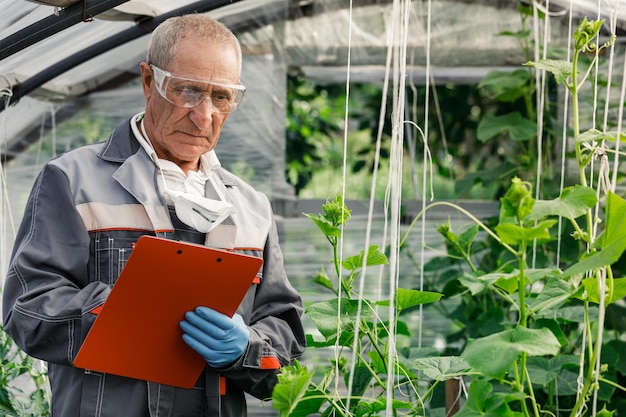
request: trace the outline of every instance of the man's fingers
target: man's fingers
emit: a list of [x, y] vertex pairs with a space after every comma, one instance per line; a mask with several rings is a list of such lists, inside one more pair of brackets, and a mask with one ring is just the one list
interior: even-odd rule
[[193, 337], [186, 333], [182, 337], [185, 343], [191, 347], [195, 351], [199, 354], [204, 357], [210, 357], [215, 354], [215, 352]]
[[230, 318], [227, 316], [214, 310], [204, 306], [198, 306], [195, 310], [195, 312], [198, 316], [223, 330], [227, 330], [233, 327], [233, 325]]
[[204, 324], [204, 327], [199, 327], [192, 321], [187, 317], [188, 321], [183, 321], [179, 324], [184, 333], [190, 336], [204, 345], [208, 347], [213, 349], [218, 348], [221, 342], [212, 335], [211, 330], [211, 326], [205, 322], [201, 322]]

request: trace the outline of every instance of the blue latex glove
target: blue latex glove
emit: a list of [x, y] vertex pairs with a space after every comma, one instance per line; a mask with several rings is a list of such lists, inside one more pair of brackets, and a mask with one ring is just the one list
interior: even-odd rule
[[246, 351], [250, 335], [249, 330], [239, 314], [235, 314], [232, 318], [207, 307], [199, 306], [194, 311], [190, 311], [185, 314], [185, 320], [179, 324], [183, 332], [183, 339], [191, 348], [197, 352], [213, 367], [218, 368], [223, 367], [237, 360]]

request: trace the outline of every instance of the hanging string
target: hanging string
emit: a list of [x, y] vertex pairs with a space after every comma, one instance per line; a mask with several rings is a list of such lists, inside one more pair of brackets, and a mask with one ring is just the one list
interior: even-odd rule
[[[593, 99], [592, 123], [591, 127], [596, 127], [596, 122], [597, 104], [599, 93], [598, 83], [599, 69], [599, 47], [596, 48], [594, 53], [595, 57], [594, 68], [595, 77], [592, 85], [594, 94]], [[590, 178], [589, 185], [593, 187], [595, 172], [595, 158], [592, 158], [590, 162]], [[598, 173], [598, 184], [596, 187], [596, 194], [599, 203], [601, 198], [602, 178]], [[596, 222], [590, 231], [590, 240], [594, 241], [597, 235], [598, 225]], [[606, 92], [610, 97], [610, 84], [612, 69], [609, 65], [609, 72], [607, 89]], [[598, 0], [597, 7], [597, 20], [602, 19], [601, 8], [601, 2]], [[600, 210], [600, 204], [596, 203], [594, 210], [594, 216], [598, 219]], [[607, 99], [605, 106], [605, 113], [604, 118], [606, 121], [608, 106], [611, 101]], [[598, 146], [596, 156], [598, 156], [601, 149], [604, 145], [604, 141], [596, 145]], [[599, 171], [604, 170], [603, 166], [604, 162], [600, 161]], [[603, 131], [606, 131], [606, 123], [603, 127]], [[600, 43], [599, 34], [596, 42]], [[583, 146], [589, 145], [585, 143]], [[597, 144], [591, 144], [594, 146]]]
[[[415, 164], [416, 158], [416, 142], [413, 137], [412, 129], [407, 129], [405, 139], [406, 139], [409, 156], [409, 160], [411, 161], [410, 168], [411, 183], [413, 187], [413, 196], [416, 200], [418, 195], [417, 173]], [[412, 110], [416, 108], [417, 93], [415, 85], [411, 77], [409, 84], [409, 88], [411, 88], [412, 93], [413, 105], [409, 106], [408, 99], [405, 107], [405, 119], [411, 119]]]
[[[423, 292], [425, 255], [426, 247], [426, 222], [427, 186], [428, 170], [429, 168], [428, 159], [430, 155], [428, 144], [429, 126], [430, 98], [431, 77], [430, 73], [431, 67], [431, 56], [432, 6], [432, 0], [427, 0], [426, 27], [426, 40], [425, 45], [426, 51], [425, 55], [426, 59], [426, 63], [424, 111], [424, 128], [422, 133], [424, 146], [423, 160], [422, 189], [422, 200], [421, 233], [420, 238], [421, 244], [419, 268], [419, 290]], [[420, 324], [418, 328], [418, 347], [422, 347], [423, 327], [423, 306], [419, 304], [419, 310]]]
[[[373, 213], [376, 180], [382, 137], [382, 132], [386, 110], [385, 98], [388, 94], [390, 69], [393, 68], [393, 99], [392, 122], [392, 137], [389, 180], [387, 188], [384, 207], [385, 213], [385, 237], [386, 233], [389, 206], [391, 206], [391, 237], [390, 272], [388, 298], [392, 301], [389, 308], [388, 351], [387, 408], [387, 415], [392, 415], [393, 397], [396, 373], [393, 367], [396, 363], [395, 333], [395, 307], [394, 302], [398, 278], [398, 244], [400, 236], [399, 227], [402, 181], [403, 119], [406, 64], [406, 50], [410, 12], [410, 1], [406, 1], [402, 4], [395, 0], [392, 9], [392, 17], [389, 25], [390, 29], [389, 44], [383, 90], [383, 103], [381, 107], [379, 129], [376, 148], [375, 174], [373, 178], [364, 250], [366, 254], [369, 246]], [[353, 341], [351, 366], [348, 381], [348, 393], [352, 392], [359, 336], [358, 331], [358, 326], [355, 326], [355, 333]], [[366, 271], [365, 258], [359, 279], [359, 292], [356, 322], [360, 321]], [[345, 413], [349, 416], [350, 402], [349, 394], [346, 401]], [[348, 154], [345, 147], [344, 155]], [[344, 158], [344, 167], [347, 165]]]
[[[8, 186], [6, 178], [5, 165], [3, 158], [0, 158], [0, 188], [2, 191], [2, 200], [0, 203], [0, 264], [2, 268], [0, 272], [4, 277], [8, 268], [8, 237], [7, 223], [11, 229], [11, 240], [15, 239], [16, 233], [15, 226], [12, 214], [8, 192]], [[0, 97], [4, 102], [4, 108], [7, 110], [13, 93], [10, 80], [3, 75], [0, 75], [0, 79], [6, 82], [7, 86], [0, 88]], [[0, 151], [2, 151], [4, 147], [8, 142], [7, 111], [2, 113], [2, 118], [0, 125], [2, 133], [0, 136]], [[8, 149], [4, 152], [0, 152], [5, 156]]]
[[[603, 131], [607, 131], [608, 127], [608, 120], [610, 105], [610, 97], [612, 81], [612, 77], [614, 61], [615, 49], [615, 44], [614, 42], [610, 45], [609, 52], [608, 71], [606, 92], [605, 99], [605, 104], [603, 122]], [[617, 23], [617, 13], [611, 13], [610, 20], [610, 29], [611, 33], [616, 33]], [[617, 6], [617, 0], [616, 2], [616, 8]], [[597, 50], [596, 51], [597, 56]], [[597, 75], [596, 78], [597, 81]]]
[[[568, 132], [567, 128], [569, 121], [569, 94], [565, 90], [563, 100], [563, 112], [562, 114], [563, 120], [561, 148], [560, 167], [560, 173], [559, 194], [561, 194], [565, 186], [566, 168], [567, 157]], [[562, 236], [561, 238], [561, 233], [563, 226], [563, 218], [559, 215], [557, 230], [558, 229], [555, 261], [555, 265], [559, 265], [560, 263]], [[570, 0], [568, 18], [568, 25], [567, 34], [573, 34], [573, 0]], [[567, 36], [566, 52], [566, 57], [567, 63], [571, 61], [572, 36]]]
[[[595, 128], [598, 108], [598, 92], [599, 56], [599, 48], [596, 48], [595, 53], [594, 69], [595, 81], [592, 85], [593, 96], [592, 105], [592, 113], [591, 111], [592, 119], [591, 126]], [[595, 180], [595, 160], [593, 157], [590, 162], [589, 179], [589, 186], [592, 188]], [[598, 0], [597, 5], [597, 12], [596, 19], [599, 20], [602, 18], [601, 7], [601, 0]], [[591, 241], [595, 240], [595, 237], [597, 233], [597, 223], [589, 232]], [[596, 205], [594, 214], [597, 218], [599, 211], [599, 205]], [[600, 196], [598, 187], [596, 190], [598, 198]], [[607, 90], [608, 95], [611, 90]], [[609, 73], [613, 70], [609, 69]]]
[[[348, 27], [348, 43], [346, 73], [346, 93], [344, 123], [344, 130], [343, 157], [341, 203], [345, 207], [345, 197], [347, 170], [347, 154], [349, 107], [350, 87], [351, 57], [353, 11], [353, 2], [350, 0], [349, 6]], [[337, 335], [341, 333], [342, 286], [340, 282], [338, 285], [338, 297], [336, 322], [337, 326]], [[348, 392], [351, 392], [354, 378], [354, 368], [356, 361], [356, 353], [353, 347], [350, 372], [348, 384]], [[340, 347], [340, 337], [337, 337], [334, 350], [335, 356], [335, 375], [340, 375], [339, 369], [340, 363], [339, 359]], [[340, 226], [339, 247], [339, 260], [343, 259], [344, 227], [343, 222]], [[348, 395], [345, 410], [347, 415], [349, 414], [350, 404], [350, 395]], [[335, 378], [335, 392], [339, 393], [339, 378]], [[341, 270], [338, 270], [338, 281], [342, 280]], [[356, 341], [358, 336], [355, 334], [354, 340]], [[359, 319], [357, 318], [357, 324]]]
[[[537, 128], [537, 156], [535, 190], [535, 199], [540, 199], [541, 195], [541, 186], [543, 155], [543, 117], [545, 105], [546, 87], [546, 75], [545, 71], [535, 71], [536, 97], [536, 102], [537, 110], [536, 114]], [[546, 60], [547, 56], [549, 35], [550, 18], [549, 9], [550, 5], [549, 0], [547, 0], [545, 5], [543, 35], [543, 43], [542, 47], [543, 51], [541, 58]], [[539, 6], [535, 1], [533, 9], [533, 29], [535, 41], [534, 55], [536, 60], [538, 60], [540, 51], [538, 12]], [[533, 246], [531, 264], [532, 269], [536, 267], [537, 247], [536, 238], [533, 242]]]
[[[612, 189], [610, 177], [610, 171], [608, 159], [606, 152], [605, 141], [602, 141], [595, 150], [596, 156], [599, 160], [598, 177], [598, 184], [596, 192], [599, 202], [608, 191]], [[609, 54], [607, 82], [605, 99], [605, 103], [602, 132], [608, 131], [608, 120], [611, 103], [611, 92], [614, 56], [615, 52], [615, 41], [609, 46]], [[616, 6], [609, 14], [610, 29], [611, 34], [616, 33], [617, 23], [617, 3]], [[595, 54], [596, 56], [596, 76], [594, 85], [598, 85], [599, 61], [599, 48], [596, 48]], [[598, 232], [598, 222], [594, 222], [592, 237], [594, 240]], [[597, 219], [600, 215], [600, 204], [596, 204], [595, 209], [595, 216]], [[600, 3], [598, 3], [598, 20], [601, 16]], [[620, 130], [618, 130], [618, 136], [616, 141], [619, 141], [619, 136]], [[618, 124], [621, 125], [621, 119], [618, 119]], [[597, 43], [600, 44], [600, 38]], [[620, 105], [620, 111], [623, 106]]]
[[[618, 173], [620, 158], [619, 159], [620, 154], [621, 140], [622, 124], [624, 109], [623, 103], [626, 98], [626, 58], [624, 58], [624, 62], [622, 72], [622, 82], [620, 94], [620, 98], [618, 111], [617, 130], [617, 134], [615, 146], [615, 152], [614, 156], [612, 176], [610, 188], [612, 192], [615, 192], [616, 188]], [[615, 9], [617, 10], [617, 0]]]
[[[595, 384], [599, 383], [602, 364], [600, 359], [602, 351], [604, 326], [605, 322], [606, 308], [607, 269], [603, 267], [598, 278], [598, 290], [599, 298], [598, 321], [597, 338], [596, 343], [598, 351], [596, 355], [597, 359], [594, 365], [594, 376]], [[600, 167], [598, 175], [598, 187], [597, 192], [599, 197], [604, 197], [610, 190], [614, 189], [615, 183], [611, 184], [610, 178], [608, 157], [606, 154], [604, 140], [598, 150], [598, 156], [600, 160]], [[608, 127], [608, 116], [610, 101], [614, 51], [614, 41], [610, 47], [609, 63], [608, 68], [608, 76], [603, 131], [606, 131]], [[621, 134], [621, 116], [623, 112], [624, 86], [622, 81], [622, 85], [621, 100], [619, 106], [619, 115], [615, 159], [619, 157], [617, 150], [619, 146], [619, 138]], [[610, 12], [610, 27], [611, 35], [616, 33], [618, 2]], [[595, 389], [593, 393], [592, 412], [593, 416], [597, 415], [598, 409], [598, 393]], [[594, 221], [594, 240], [597, 233], [598, 224]], [[598, 16], [601, 17], [601, 12], [600, 3], [598, 3]], [[596, 204], [596, 218], [598, 215], [600, 204]], [[596, 48], [596, 57], [598, 57], [599, 48]], [[595, 84], [599, 83], [596, 75]], [[599, 59], [596, 59], [596, 68], [598, 64]], [[615, 174], [617, 171], [617, 165], [615, 165]], [[600, 44], [600, 38], [597, 43]]]
[[395, 311], [395, 296], [398, 288], [399, 272], [400, 211], [402, 199], [402, 170], [404, 127], [404, 113], [406, 84], [407, 42], [410, 12], [410, 0], [393, 1], [392, 24], [394, 34], [393, 41], [393, 97], [392, 126], [389, 178], [385, 199], [385, 206], [390, 208], [390, 214], [389, 285], [388, 296], [390, 301], [388, 313], [389, 332], [387, 358], [387, 392], [386, 415], [393, 416], [393, 396], [398, 373], [396, 368], [398, 367], [395, 339], [396, 332]]

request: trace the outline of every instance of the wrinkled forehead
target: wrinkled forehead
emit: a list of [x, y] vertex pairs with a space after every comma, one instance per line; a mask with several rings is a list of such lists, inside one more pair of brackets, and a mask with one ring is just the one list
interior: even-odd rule
[[213, 41], [208, 41], [192, 37], [186, 37], [180, 43], [168, 66], [167, 70], [172, 73], [180, 77], [199, 80], [208, 80], [225, 84], [235, 84], [239, 83], [240, 73], [240, 66], [239, 57], [236, 50], [232, 44]]

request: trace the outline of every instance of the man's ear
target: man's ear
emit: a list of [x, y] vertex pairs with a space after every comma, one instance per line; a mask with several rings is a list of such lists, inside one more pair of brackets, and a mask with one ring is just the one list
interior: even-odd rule
[[154, 76], [152, 68], [145, 62], [140, 62], [140, 72], [143, 92], [146, 99], [148, 99], [153, 94], [152, 85], [154, 81]]

